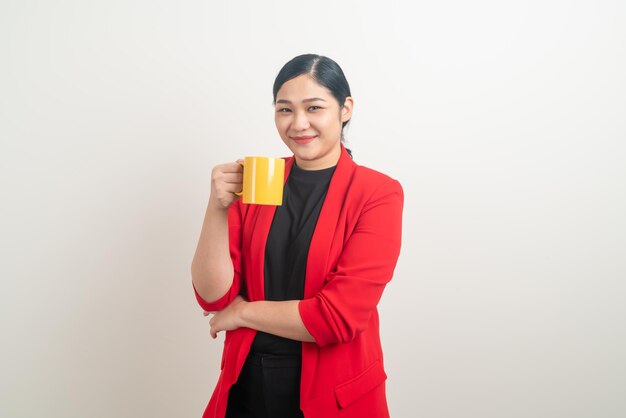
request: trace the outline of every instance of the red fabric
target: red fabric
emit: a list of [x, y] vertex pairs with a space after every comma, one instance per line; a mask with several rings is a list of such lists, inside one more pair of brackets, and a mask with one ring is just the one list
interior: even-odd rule
[[[342, 153], [333, 177], [313, 235], [308, 257], [304, 299], [299, 303], [299, 310], [304, 324], [317, 343], [302, 343], [301, 407], [306, 418], [383, 418], [389, 416], [385, 393], [385, 374], [379, 332], [378, 304], [386, 284], [391, 280], [400, 251], [403, 201], [403, 192], [399, 183], [390, 177], [354, 163], [342, 145]], [[264, 299], [264, 257], [266, 240], [275, 211], [274, 206], [246, 205], [238, 201], [229, 208], [230, 247], [235, 273], [232, 287], [223, 297], [212, 303], [207, 303], [195, 292], [201, 308], [210, 311], [222, 309], [240, 292], [252, 301]], [[202, 418], [224, 418], [229, 389], [236, 380], [257, 331], [243, 328], [226, 333], [222, 362], [222, 370], [215, 390]], [[286, 179], [293, 163], [292, 157], [286, 159]]]

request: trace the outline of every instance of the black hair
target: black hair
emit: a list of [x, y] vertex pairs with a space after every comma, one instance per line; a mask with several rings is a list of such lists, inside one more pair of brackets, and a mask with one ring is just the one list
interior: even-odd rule
[[[277, 94], [284, 83], [303, 74], [307, 74], [319, 84], [328, 89], [338, 102], [340, 107], [342, 107], [346, 98], [351, 96], [350, 88], [347, 80], [340, 66], [333, 60], [325, 56], [321, 56], [316, 54], [304, 54], [295, 57], [285, 64], [279, 72], [274, 82], [273, 89], [273, 103], [275, 106]], [[343, 128], [349, 123], [349, 120], [342, 123], [341, 142], [344, 142]], [[347, 149], [348, 153], [352, 156], [351, 150]]]

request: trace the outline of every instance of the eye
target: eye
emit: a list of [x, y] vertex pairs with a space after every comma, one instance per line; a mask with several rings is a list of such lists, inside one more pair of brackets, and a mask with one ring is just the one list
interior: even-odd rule
[[322, 107], [318, 106], [311, 106], [310, 105], [309, 110], [315, 110], [322, 109]]
[[277, 113], [286, 113], [291, 111], [290, 109], [286, 108], [279, 108], [281, 109], [277, 109]]

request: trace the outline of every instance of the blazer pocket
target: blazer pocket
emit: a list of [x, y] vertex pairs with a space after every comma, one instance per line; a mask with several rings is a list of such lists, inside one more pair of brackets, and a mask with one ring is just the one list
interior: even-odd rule
[[357, 376], [335, 387], [334, 391], [337, 402], [341, 408], [345, 408], [364, 395], [377, 387], [387, 379], [387, 376], [385, 372], [381, 361], [377, 360], [374, 364], [368, 367], [367, 369]]

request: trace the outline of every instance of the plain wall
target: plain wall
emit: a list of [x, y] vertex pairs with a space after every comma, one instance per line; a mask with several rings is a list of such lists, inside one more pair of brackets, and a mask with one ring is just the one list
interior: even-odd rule
[[290, 155], [274, 129], [271, 87], [280, 66], [297, 54], [312, 52], [331, 56], [345, 69], [355, 100], [355, 114], [346, 135], [357, 162], [391, 175], [402, 183], [405, 193], [403, 250], [394, 276], [380, 304], [389, 403], [393, 417], [460, 418], [626, 417], [626, 220], [626, 2], [616, 1], [269, 2], [143, 1], [1, 1], [0, 6], [0, 234], [2, 255], [0, 301], [0, 416], [13, 418], [200, 417], [217, 380], [223, 336], [214, 341], [191, 288], [190, 267], [209, 194], [211, 167], [247, 155]]

